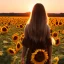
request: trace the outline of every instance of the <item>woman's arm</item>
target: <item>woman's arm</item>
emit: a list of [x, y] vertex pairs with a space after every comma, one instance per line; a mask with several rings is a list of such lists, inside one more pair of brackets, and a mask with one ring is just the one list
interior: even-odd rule
[[25, 64], [24, 59], [25, 61], [25, 57], [27, 50], [27, 48], [23, 46], [22, 53], [21, 60], [21, 64]]
[[48, 53], [49, 59], [48, 60], [49, 64], [53, 64], [51, 63], [52, 57], [52, 42], [50, 32], [50, 30], [48, 26], [47, 33], [47, 43]]
[[51, 62], [52, 58], [52, 45], [48, 47], [48, 52], [49, 60], [48, 58], [49, 64], [52, 64], [52, 60]]
[[47, 42], [48, 54], [49, 58], [48, 56], [48, 63], [51, 64], [53, 63], [51, 63], [52, 57], [52, 41], [50, 37], [47, 41]]

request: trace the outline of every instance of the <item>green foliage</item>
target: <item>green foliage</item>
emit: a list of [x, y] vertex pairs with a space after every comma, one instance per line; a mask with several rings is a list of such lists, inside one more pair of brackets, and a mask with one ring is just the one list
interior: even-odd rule
[[58, 64], [64, 64], [64, 57], [61, 57], [59, 60]]
[[[9, 47], [13, 47], [15, 50], [15, 45], [12, 40], [12, 36], [14, 33], [18, 33], [19, 35], [19, 37], [22, 33], [23, 31], [24, 33], [24, 28], [26, 23], [27, 20], [23, 20], [23, 18], [21, 19], [17, 19], [20, 17], [16, 18], [12, 18], [14, 17], [10, 18], [7, 18], [8, 23], [7, 24], [9, 28], [8, 29], [8, 33], [2, 34], [0, 31], [0, 51], [4, 52], [3, 53], [0, 57], [0, 64], [21, 64], [21, 56], [22, 50], [18, 51], [15, 55], [12, 55], [8, 54], [7, 50]], [[56, 46], [53, 45], [52, 59], [53, 64], [54, 62], [55, 64], [56, 60], [53, 60], [56, 56], [58, 56], [60, 60], [59, 60], [58, 64], [64, 64], [64, 34], [62, 34], [62, 32], [64, 29], [64, 25], [58, 26], [60, 25], [56, 26], [54, 25], [56, 24], [52, 25], [50, 24], [51, 29], [52, 27], [52, 34], [54, 31], [58, 32], [60, 30], [61, 31], [58, 35], [58, 36], [60, 39], [60, 45]], [[0, 26], [4, 26], [6, 24], [2, 24], [5, 22], [5, 19], [2, 18], [2, 21], [4, 22], [0, 22]], [[23, 24], [24, 26], [23, 28], [17, 28], [16, 26], [20, 24]], [[11, 21], [15, 23], [16, 21], [17, 23], [16, 24], [12, 24], [10, 23]], [[58, 17], [56, 18], [50, 18], [53, 19], [58, 19]], [[24, 21], [25, 23], [21, 22]], [[51, 21], [52, 20], [48, 21], [51, 22]], [[58, 22], [60, 21], [59, 19]], [[6, 18], [6, 17], [5, 16], [5, 18]], [[24, 19], [25, 19], [25, 18], [24, 17]], [[60, 19], [61, 19], [61, 18], [60, 17]], [[1, 19], [0, 18], [0, 20], [1, 20]], [[63, 21], [64, 21], [64, 20], [63, 19]], [[9, 23], [9, 21], [10, 21], [10, 22]], [[53, 22], [54, 24], [54, 21]]]
[[0, 64], [11, 64], [12, 60], [12, 56], [8, 55], [8, 53], [7, 52], [3, 52], [5, 53], [1, 56], [0, 57]]

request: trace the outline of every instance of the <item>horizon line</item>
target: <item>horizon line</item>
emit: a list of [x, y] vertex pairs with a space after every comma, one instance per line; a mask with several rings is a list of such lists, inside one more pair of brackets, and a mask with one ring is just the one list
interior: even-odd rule
[[[0, 12], [1, 13], [32, 13], [30, 12]], [[59, 13], [55, 12], [47, 12], [50, 13], [55, 13], [59, 14], [64, 13], [64, 12], [57, 12]]]

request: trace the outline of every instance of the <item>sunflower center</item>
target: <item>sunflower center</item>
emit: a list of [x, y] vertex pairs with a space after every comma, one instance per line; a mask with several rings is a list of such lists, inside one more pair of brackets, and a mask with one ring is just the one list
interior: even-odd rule
[[13, 39], [16, 40], [17, 40], [18, 37], [16, 36], [15, 35]]
[[59, 25], [63, 24], [61, 23], [60, 21]]
[[20, 44], [18, 42], [17, 47], [18, 48], [20, 48]]
[[50, 29], [50, 33], [52, 33], [52, 29]]
[[58, 25], [58, 22], [56, 22], [56, 25]]
[[2, 28], [2, 31], [6, 31], [6, 28]]
[[56, 37], [57, 35], [57, 33], [54, 33], [53, 36]]
[[59, 34], [61, 32], [59, 29]]
[[21, 28], [24, 26], [20, 25], [20, 29]]
[[9, 49], [10, 53], [14, 53], [11, 49], [10, 51]]
[[23, 40], [23, 37], [21, 37], [21, 40]]
[[56, 44], [60, 43], [59, 42], [59, 40], [56, 40]]
[[35, 55], [35, 58], [34, 59], [38, 62], [40, 62], [44, 60], [45, 58], [44, 53], [40, 51]]
[[10, 22], [7, 24], [10, 25]]

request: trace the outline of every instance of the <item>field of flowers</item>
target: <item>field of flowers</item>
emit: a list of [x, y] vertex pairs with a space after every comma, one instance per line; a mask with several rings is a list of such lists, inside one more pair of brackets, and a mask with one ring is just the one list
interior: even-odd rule
[[[22, 47], [22, 43], [21, 45], [24, 35], [24, 28], [26, 24], [27, 20], [28, 22], [29, 17], [17, 17], [5, 16], [1, 16], [0, 19], [0, 64], [21, 64], [21, 59]], [[49, 21], [50, 31], [51, 36], [54, 38], [55, 42], [52, 43], [53, 45], [52, 59], [52, 63], [55, 64], [64, 64], [64, 60], [63, 62], [64, 58], [64, 17], [49, 17]]]

